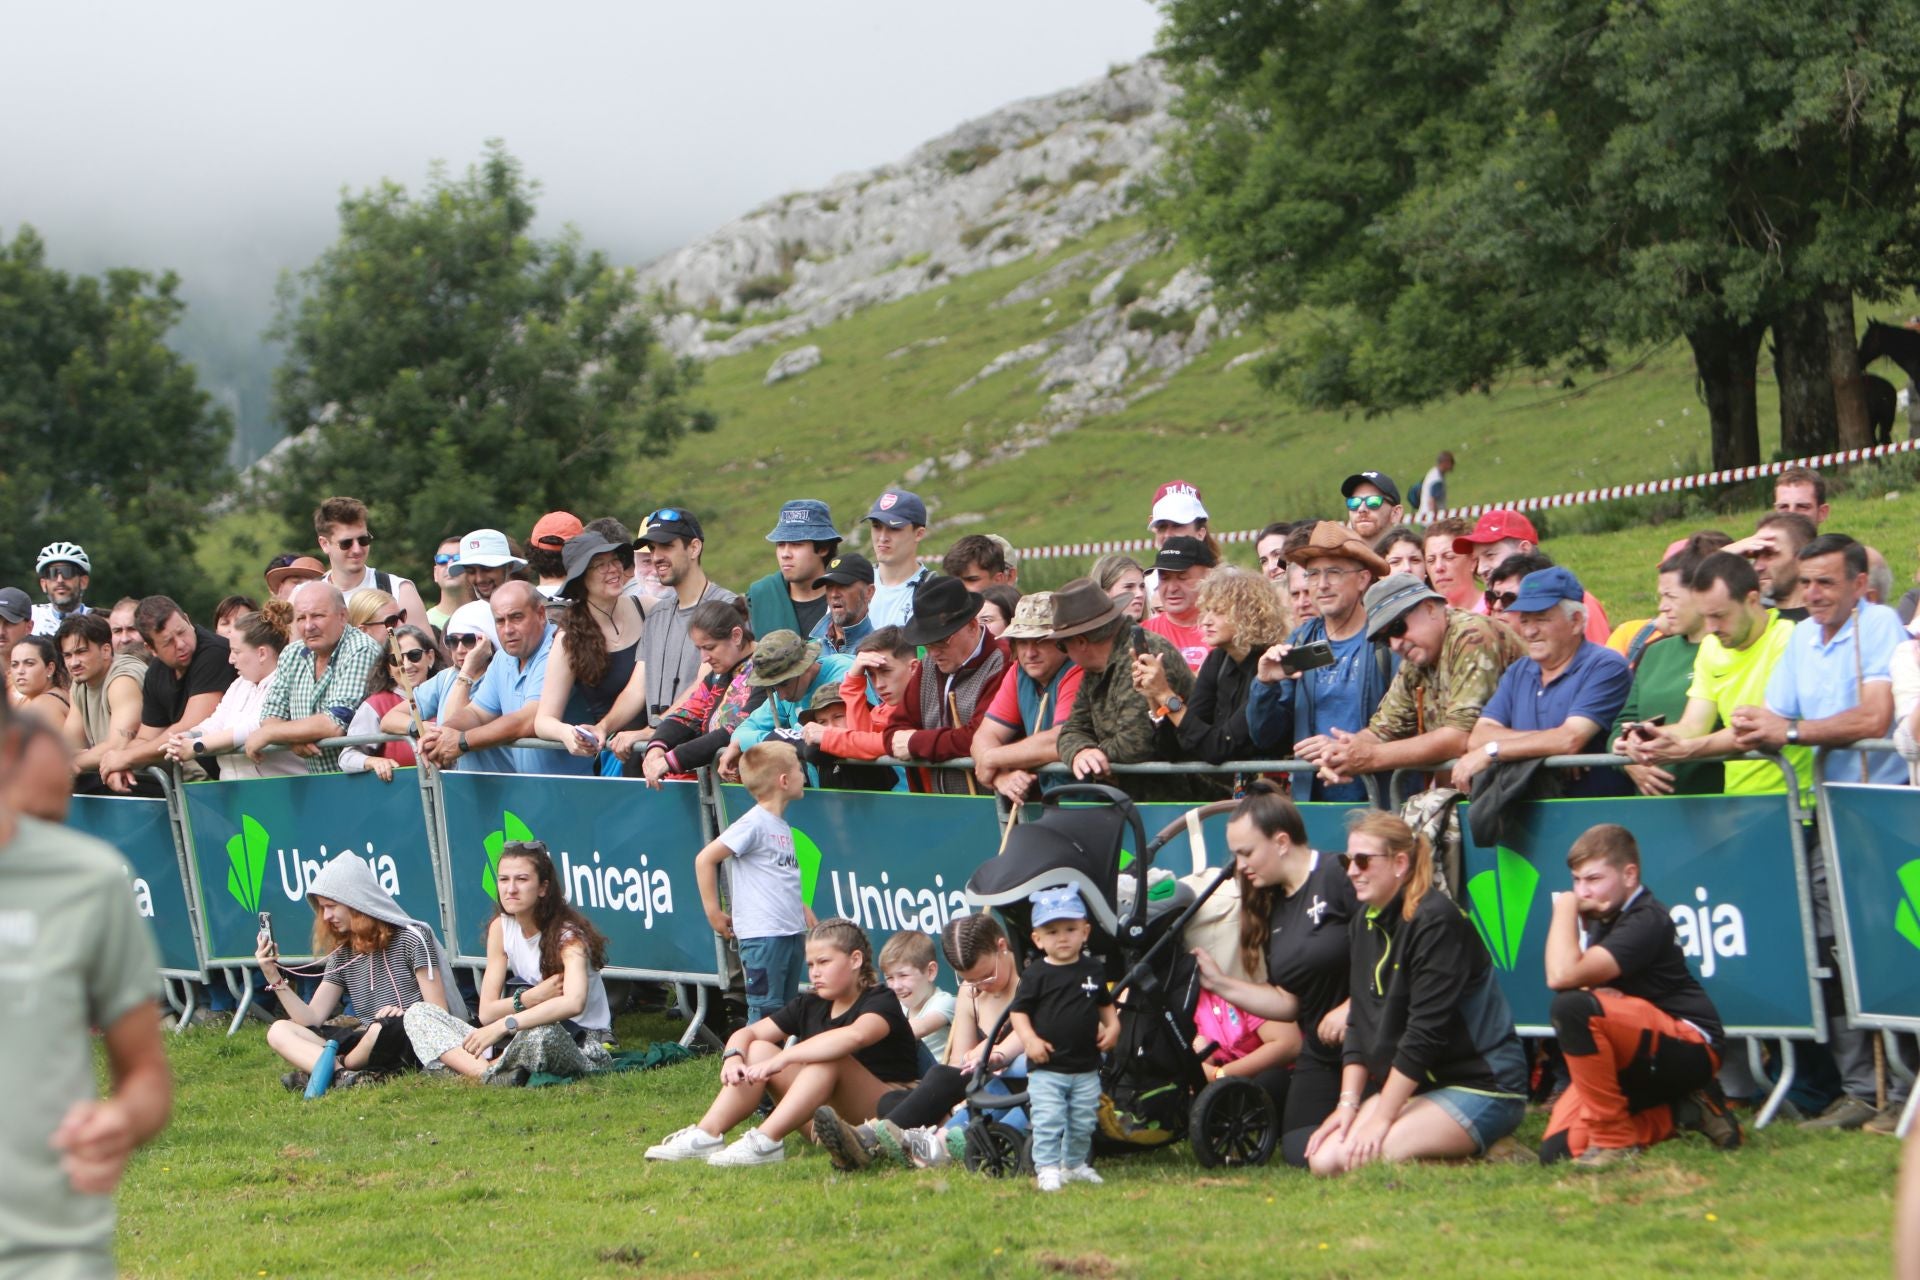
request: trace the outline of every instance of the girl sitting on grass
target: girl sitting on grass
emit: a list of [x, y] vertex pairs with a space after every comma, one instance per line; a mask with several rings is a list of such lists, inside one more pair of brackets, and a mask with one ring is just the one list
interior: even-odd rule
[[[487, 965], [481, 982], [479, 1012], [482, 1025], [475, 1029], [437, 1006], [422, 1002], [409, 1008], [404, 1019], [408, 1036], [427, 1062], [436, 1047], [438, 1062], [460, 1075], [492, 1084], [520, 1085], [533, 1073], [575, 1077], [611, 1066], [611, 1012], [601, 971], [605, 963], [605, 938], [568, 901], [544, 843], [515, 841], [504, 844], [496, 872], [498, 906], [486, 932]], [[506, 1046], [490, 1065], [483, 1055], [504, 1040]]]
[[[424, 1000], [463, 1021], [467, 1013], [456, 986], [448, 981], [444, 955], [430, 927], [413, 919], [379, 885], [370, 865], [357, 855], [343, 851], [323, 866], [310, 883], [308, 896], [315, 913], [313, 952], [326, 956], [319, 984], [311, 1000], [303, 1000], [286, 980], [275, 942], [263, 929], [255, 953], [270, 990], [277, 992], [286, 1017], [268, 1027], [267, 1043], [296, 1069], [281, 1078], [290, 1089], [304, 1089], [310, 1073], [330, 1042], [336, 1042], [340, 1072], [333, 1077], [335, 1088], [359, 1083], [363, 1074], [381, 1075], [420, 1067], [423, 1062], [403, 1027], [405, 1011]], [[360, 1023], [345, 1028], [325, 1024], [339, 1008], [343, 994]]]
[[[880, 1097], [891, 1089], [911, 1086], [916, 1077], [916, 1039], [897, 997], [877, 979], [871, 945], [865, 932], [851, 920], [836, 918], [818, 922], [807, 934], [806, 961], [811, 991], [730, 1036], [721, 1059], [721, 1090], [703, 1118], [646, 1150], [647, 1160], [697, 1160], [724, 1166], [768, 1164], [784, 1160], [783, 1138], [808, 1123], [818, 1108], [831, 1105], [838, 1114], [870, 1118]], [[753, 1114], [769, 1090], [779, 1100], [764, 1121], [727, 1146], [723, 1135]], [[798, 1038], [791, 1047], [782, 1047], [790, 1036]]]

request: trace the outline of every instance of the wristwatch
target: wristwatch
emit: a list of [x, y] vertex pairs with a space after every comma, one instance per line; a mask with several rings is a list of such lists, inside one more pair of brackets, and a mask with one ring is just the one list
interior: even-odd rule
[[1800, 723], [1798, 719], [1789, 721], [1785, 739], [1788, 744], [1798, 744], [1800, 740]]
[[509, 1015], [503, 1021], [503, 1026], [508, 1033], [516, 1033], [519, 1029], [519, 1024], [516, 1017]]
[[1500, 742], [1496, 740], [1486, 743], [1483, 748], [1490, 762], [1496, 762], [1499, 760], [1500, 748]]
[[1185, 710], [1185, 702], [1177, 695], [1170, 694], [1163, 702], [1162, 707], [1163, 714], [1171, 714]]
[[463, 730], [459, 732], [457, 743], [460, 753], [464, 755], [470, 751], [470, 747], [468, 741], [466, 731]]
[[735, 1057], [745, 1057], [744, 1050], [728, 1047], [721, 1056], [722, 1061]]

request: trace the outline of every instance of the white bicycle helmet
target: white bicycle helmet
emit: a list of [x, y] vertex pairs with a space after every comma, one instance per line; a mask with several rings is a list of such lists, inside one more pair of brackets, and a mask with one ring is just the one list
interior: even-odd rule
[[40, 549], [36, 563], [36, 573], [44, 573], [49, 565], [58, 562], [68, 562], [76, 564], [83, 573], [90, 574], [90, 561], [85, 551], [78, 544], [66, 541], [56, 541]]

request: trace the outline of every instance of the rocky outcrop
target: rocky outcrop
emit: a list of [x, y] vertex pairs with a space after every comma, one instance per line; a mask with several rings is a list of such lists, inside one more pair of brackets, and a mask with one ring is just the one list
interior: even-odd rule
[[820, 346], [810, 344], [785, 352], [774, 360], [764, 378], [764, 385], [771, 385], [802, 374], [819, 365], [823, 359]]

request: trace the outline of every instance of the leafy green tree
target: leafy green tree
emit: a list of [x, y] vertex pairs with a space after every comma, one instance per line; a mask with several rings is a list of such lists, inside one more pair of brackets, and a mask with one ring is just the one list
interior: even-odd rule
[[1830, 445], [1843, 419], [1851, 433], [1865, 429], [1856, 361], [1850, 373], [1853, 296], [1883, 297], [1912, 281], [1916, 171], [1908, 95], [1920, 66], [1915, 7], [1842, 0], [1811, 6], [1788, 0], [1669, 0], [1657, 6], [1550, 0], [1509, 7], [1439, 2], [1170, 0], [1164, 49], [1188, 91], [1159, 210], [1198, 246], [1219, 278], [1260, 314], [1310, 307], [1315, 320], [1265, 364], [1264, 375], [1306, 403], [1379, 413], [1488, 384], [1513, 368], [1599, 368], [1614, 350], [1686, 337], [1697, 359], [1719, 466], [1759, 460], [1753, 374], [1763, 336], [1773, 327], [1789, 452]]
[[537, 188], [498, 142], [492, 142], [482, 162], [456, 181], [437, 168], [417, 198], [392, 181], [341, 201], [341, 238], [294, 281], [284, 281], [274, 337], [286, 344], [287, 359], [276, 375], [276, 408], [294, 438], [266, 484], [301, 541], [311, 539], [310, 511], [328, 494], [351, 494], [368, 503], [381, 538], [423, 555], [442, 538], [484, 525], [524, 531], [545, 511], [566, 508], [589, 518], [612, 511], [634, 460], [663, 452], [686, 432], [712, 429], [713, 417], [683, 401], [698, 376], [693, 362], [663, 359], [637, 301], [632, 275], [582, 247], [572, 230], [551, 241], [532, 236]]
[[33, 559], [41, 545], [60, 539], [83, 545], [93, 563], [89, 599], [98, 604], [128, 594], [171, 593], [192, 611], [212, 604], [191, 556], [209, 504], [229, 482], [224, 460], [232, 429], [229, 417], [199, 386], [194, 368], [169, 349], [164, 339], [184, 313], [176, 276], [116, 268], [99, 277], [69, 274], [47, 266], [45, 243], [32, 228], [21, 227], [10, 243], [0, 243], [0, 512], [0, 583], [19, 585], [38, 598]]

